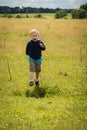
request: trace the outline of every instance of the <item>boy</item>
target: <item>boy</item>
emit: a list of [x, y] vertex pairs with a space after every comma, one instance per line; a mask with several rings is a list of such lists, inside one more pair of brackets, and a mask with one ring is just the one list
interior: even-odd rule
[[39, 86], [39, 74], [41, 71], [41, 64], [42, 60], [41, 55], [42, 57], [41, 51], [46, 49], [45, 45], [44, 44], [40, 39], [39, 41], [39, 34], [38, 30], [34, 29], [33, 28], [30, 32], [30, 34], [31, 40], [27, 43], [26, 50], [26, 55], [30, 56], [29, 57], [30, 67], [30, 81], [29, 85], [32, 86], [34, 85], [34, 71], [36, 74], [35, 85], [38, 86]]

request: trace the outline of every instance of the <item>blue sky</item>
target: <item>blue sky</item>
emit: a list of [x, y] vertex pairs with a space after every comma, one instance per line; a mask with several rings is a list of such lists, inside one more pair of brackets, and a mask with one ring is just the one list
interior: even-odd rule
[[28, 7], [37, 7], [52, 8], [58, 8], [56, 7], [63, 8], [79, 8], [80, 5], [86, 3], [87, 3], [87, 0], [0, 0], [0, 5], [3, 6], [8, 6], [13, 7], [17, 6], [22, 7], [22, 6], [26, 7], [30, 6]]

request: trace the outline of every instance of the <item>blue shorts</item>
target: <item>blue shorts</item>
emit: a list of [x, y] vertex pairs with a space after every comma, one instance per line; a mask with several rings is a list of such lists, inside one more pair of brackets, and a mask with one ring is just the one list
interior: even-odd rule
[[34, 59], [30, 57], [27, 59], [30, 61], [41, 62], [42, 62], [42, 58], [36, 59]]

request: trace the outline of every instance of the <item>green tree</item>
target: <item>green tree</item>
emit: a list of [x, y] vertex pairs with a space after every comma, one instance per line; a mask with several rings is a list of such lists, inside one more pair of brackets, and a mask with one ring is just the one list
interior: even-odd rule
[[72, 18], [77, 19], [81, 19], [86, 18], [86, 11], [83, 9], [73, 9], [71, 13], [72, 14]]
[[87, 3], [83, 4], [80, 6], [80, 9], [84, 9], [87, 13]]
[[67, 11], [65, 10], [59, 10], [57, 13], [56, 11], [55, 18], [62, 18], [66, 16], [67, 15]]

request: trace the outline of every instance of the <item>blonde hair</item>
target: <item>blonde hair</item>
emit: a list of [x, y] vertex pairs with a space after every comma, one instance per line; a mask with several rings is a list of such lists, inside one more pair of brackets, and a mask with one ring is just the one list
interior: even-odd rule
[[37, 29], [33, 29], [30, 31], [30, 35], [35, 32], [38, 34], [39, 34], [39, 31]]

